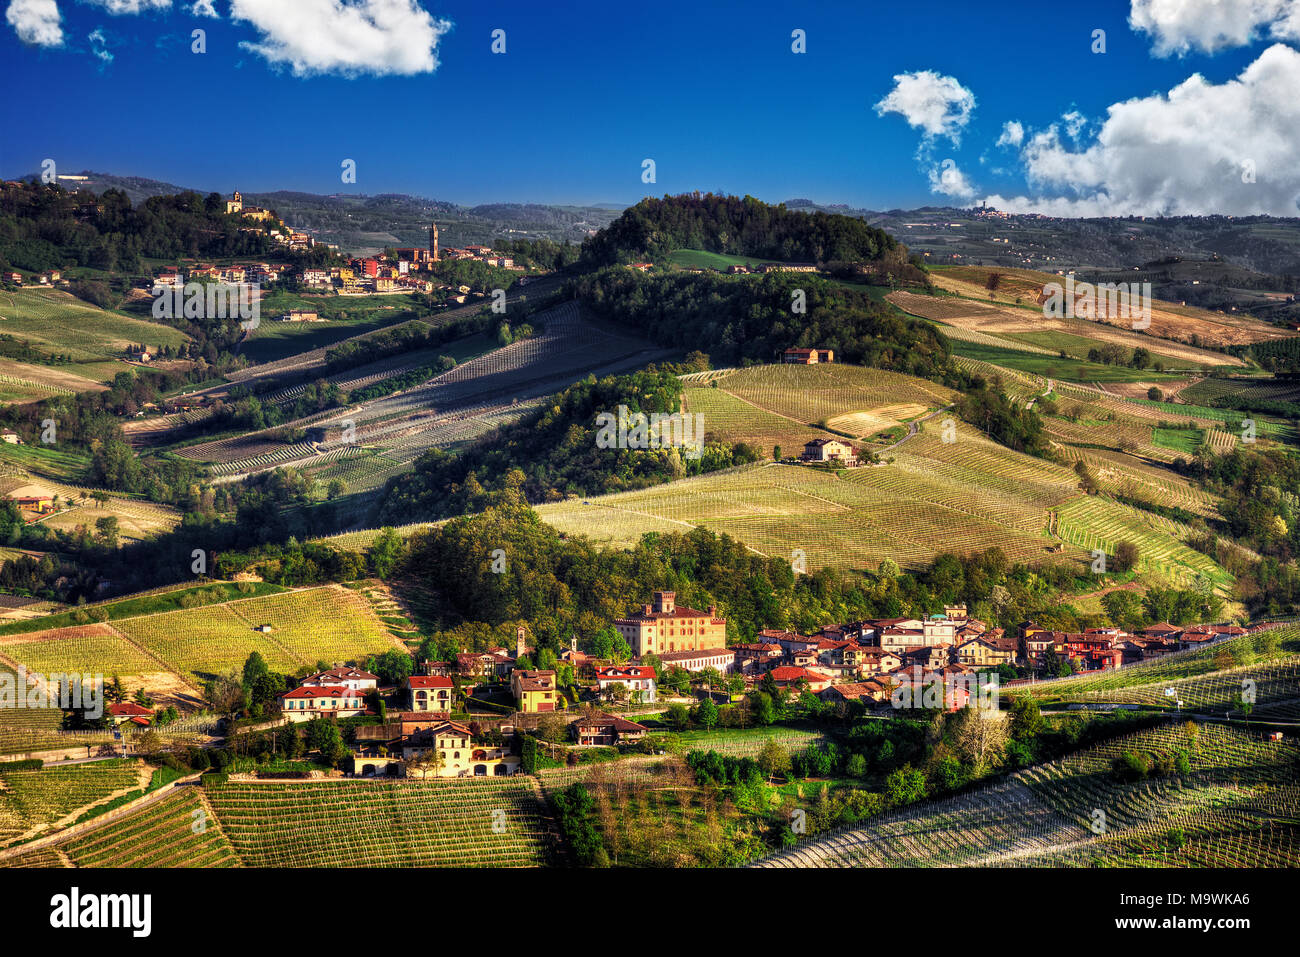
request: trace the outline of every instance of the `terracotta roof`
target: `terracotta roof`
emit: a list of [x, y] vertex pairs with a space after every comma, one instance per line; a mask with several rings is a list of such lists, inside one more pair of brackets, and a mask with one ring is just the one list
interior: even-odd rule
[[108, 709], [109, 713], [115, 717], [152, 716], [153, 711], [130, 701], [125, 701], [110, 705]]
[[609, 666], [596, 669], [597, 679], [616, 680], [623, 678], [636, 679], [652, 679], [656, 677], [655, 669], [648, 666]]
[[616, 731], [623, 732], [645, 732], [649, 730], [644, 726], [617, 716], [604, 713], [598, 713], [589, 717], [582, 718], [574, 723], [579, 727], [596, 727], [600, 728], [611, 727]]
[[446, 688], [450, 688], [454, 687], [454, 683], [450, 677], [443, 676], [413, 675], [407, 678], [408, 687], [415, 689]]
[[348, 698], [360, 701], [363, 697], [360, 691], [355, 690], [342, 686], [303, 686], [280, 696], [285, 699], [338, 698]]

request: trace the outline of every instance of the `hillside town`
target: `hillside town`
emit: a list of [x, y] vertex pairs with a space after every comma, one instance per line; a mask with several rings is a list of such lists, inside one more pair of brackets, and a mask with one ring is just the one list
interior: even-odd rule
[[[368, 719], [356, 727], [350, 775], [442, 777], [509, 776], [522, 770], [517, 732], [537, 732], [547, 719], [572, 748], [643, 745], [650, 729], [634, 719], [673, 704], [730, 703], [758, 690], [804, 702], [811, 695], [821, 706], [887, 714], [899, 707], [900, 690], [941, 686], [944, 711], [980, 706], [972, 691], [981, 681], [1014, 685], [1077, 674], [1112, 670], [1254, 632], [1268, 625], [1204, 624], [1182, 627], [1162, 622], [1131, 633], [1112, 626], [1065, 634], [1025, 620], [1013, 634], [969, 616], [961, 603], [923, 617], [863, 620], [829, 625], [809, 635], [782, 629], [762, 629], [752, 641], [727, 644], [727, 621], [714, 605], [702, 611], [677, 604], [674, 591], [658, 591], [638, 611], [610, 623], [631, 653], [623, 660], [603, 660], [580, 651], [575, 637], [550, 668], [537, 668], [525, 627], [517, 629], [515, 647], [460, 652], [452, 662], [421, 661], [398, 685], [384, 686], [379, 676], [354, 665], [313, 672], [277, 697], [278, 724], [320, 719]], [[146, 726], [153, 712], [123, 701], [112, 718]]]

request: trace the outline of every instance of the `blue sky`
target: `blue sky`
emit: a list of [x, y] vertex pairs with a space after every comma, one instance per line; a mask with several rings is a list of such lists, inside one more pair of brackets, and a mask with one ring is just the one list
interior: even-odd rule
[[[1275, 86], [1300, 76], [1291, 0], [1264, 0], [1278, 9], [1244, 37], [1210, 32], [1192, 0], [1171, 20], [1145, 0], [1073, 4], [933, 2], [926, 5], [666, 2], [646, 3], [491, 4], [413, 0], [345, 0], [382, 21], [357, 55], [348, 26], [332, 31], [326, 22], [344, 0], [241, 0], [210, 2], [216, 17], [193, 14], [187, 0], [0, 0], [9, 9], [0, 29], [0, 77], [9, 93], [0, 104], [0, 174], [35, 172], [48, 156], [66, 173], [92, 169], [214, 189], [405, 192], [458, 202], [632, 203], [645, 194], [717, 189], [776, 201], [796, 197], [874, 208], [967, 204], [990, 196], [1005, 205], [1096, 212], [1294, 212], [1300, 184], [1276, 148], [1296, 146], [1289, 107]], [[916, 103], [903, 96], [899, 110], [877, 108], [909, 73], [919, 94], [947, 82], [969, 99], [927, 134]], [[1207, 86], [1187, 113], [1171, 106], [1166, 94], [1199, 72]], [[403, 16], [426, 23], [425, 11], [443, 24], [423, 44]], [[1252, 191], [1233, 181], [1239, 162], [1256, 170]], [[1108, 106], [1130, 100], [1137, 102], [1107, 131]], [[357, 184], [341, 183], [340, 162], [357, 161]], [[1199, 137], [1214, 142], [1217, 153], [1195, 165]], [[1013, 119], [1024, 131], [1018, 143], [997, 142]], [[194, 28], [206, 29], [207, 53], [190, 52]], [[807, 31], [807, 53], [790, 51], [795, 28]], [[656, 184], [640, 180], [644, 158], [656, 160]], [[492, 32], [506, 30], [506, 54], [491, 53]], [[1106, 53], [1092, 53], [1094, 29], [1106, 30]], [[1239, 130], [1244, 103], [1254, 126]], [[1207, 114], [1203, 131], [1187, 116]], [[1239, 82], [1255, 64], [1258, 79]]]

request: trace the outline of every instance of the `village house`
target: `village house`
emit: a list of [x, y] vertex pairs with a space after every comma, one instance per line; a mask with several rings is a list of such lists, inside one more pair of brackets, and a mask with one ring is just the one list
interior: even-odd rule
[[639, 695], [640, 703], [653, 703], [657, 700], [656, 679], [657, 675], [654, 668], [640, 665], [616, 665], [596, 668], [597, 692], [603, 696], [616, 684], [623, 684], [632, 695]]
[[454, 683], [452, 679], [443, 675], [411, 675], [404, 680], [402, 687], [409, 707], [412, 712], [429, 712], [447, 715], [451, 712], [454, 699]]
[[342, 686], [306, 686], [284, 693], [278, 697], [279, 706], [285, 718], [294, 722], [302, 722], [321, 717], [350, 717], [364, 714], [366, 710], [363, 692]]
[[137, 726], [144, 727], [149, 726], [154, 714], [152, 710], [130, 701], [122, 701], [108, 706], [107, 710], [109, 718], [116, 727], [126, 723], [131, 723]]
[[957, 645], [953, 649], [957, 660], [960, 664], [978, 667], [986, 667], [1014, 663], [1018, 648], [1018, 642], [1002, 635], [985, 635], [969, 639]]
[[888, 702], [892, 691], [892, 685], [887, 681], [872, 678], [862, 682], [829, 685], [819, 693], [819, 698], [828, 704], [845, 703], [861, 701], [869, 707]]
[[642, 611], [629, 617], [614, 620], [613, 625], [627, 642], [634, 656], [639, 658], [649, 654], [722, 648], [726, 646], [726, 619], [718, 617], [716, 606], [710, 606], [707, 613], [675, 605], [675, 592], [658, 591], [653, 594], [653, 604], [644, 605]]
[[571, 724], [570, 728], [577, 745], [596, 745], [611, 746], [628, 743], [632, 743], [645, 739], [648, 729], [644, 726], [617, 716], [603, 713], [597, 713], [579, 719]]
[[557, 709], [558, 694], [556, 686], [556, 673], [551, 670], [540, 670], [532, 671], [516, 668], [511, 674], [510, 682], [517, 709], [522, 712], [529, 713], [553, 712]]
[[769, 673], [778, 688], [789, 690], [794, 689], [802, 682], [806, 682], [809, 691], [816, 694], [824, 690], [831, 685], [831, 678], [825, 675], [814, 672], [802, 667], [788, 666], [781, 666], [772, 669]]
[[759, 674], [780, 664], [784, 654], [783, 648], [775, 642], [758, 642], [738, 645], [732, 647], [736, 670], [746, 675]]
[[736, 659], [734, 651], [728, 648], [714, 648], [695, 651], [663, 652], [658, 657], [665, 667], [676, 667], [692, 673], [712, 668], [725, 675], [734, 672], [736, 665]]
[[41, 486], [32, 484], [25, 484], [13, 488], [5, 493], [5, 497], [12, 501], [20, 510], [31, 512], [41, 515], [50, 513], [55, 510], [53, 493]]
[[0, 432], [0, 441], [9, 444], [19, 445], [23, 444], [21, 437], [18, 433], [10, 429], [5, 429]]
[[467, 726], [451, 721], [441, 721], [429, 727], [415, 732], [402, 740], [401, 749], [403, 761], [416, 761], [431, 753], [433, 759], [407, 768], [407, 775], [419, 777], [431, 776], [444, 778], [508, 776], [517, 772], [522, 760], [511, 753], [506, 745], [489, 745], [474, 742], [470, 730]]

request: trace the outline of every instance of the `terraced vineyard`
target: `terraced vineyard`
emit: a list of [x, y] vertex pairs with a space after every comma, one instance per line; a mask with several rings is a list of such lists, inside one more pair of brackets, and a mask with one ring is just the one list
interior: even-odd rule
[[140, 809], [65, 845], [62, 849], [76, 867], [136, 868], [145, 867], [190, 868], [222, 868], [239, 866], [239, 860], [203, 801], [197, 787], [186, 787], [159, 802]]
[[370, 782], [357, 780], [284, 784], [232, 782], [206, 790], [219, 825], [244, 865], [260, 867], [532, 867], [546, 863], [551, 845], [550, 822], [536, 779], [522, 776], [512, 779]]
[[0, 638], [0, 655], [27, 666], [29, 670], [43, 674], [66, 673], [95, 673], [107, 675], [135, 676], [166, 670], [165, 666], [132, 644], [107, 624], [93, 624]]
[[[1280, 860], [1294, 862], [1295, 846], [1290, 832], [1271, 827], [1286, 805], [1274, 799], [1274, 788], [1295, 788], [1298, 750], [1295, 744], [1266, 742], [1260, 735], [1216, 725], [1199, 725], [1193, 737], [1183, 725], [1176, 724], [1127, 735], [1052, 762], [1018, 772], [1003, 780], [952, 798], [917, 805], [885, 815], [866, 825], [818, 836], [757, 863], [770, 867], [929, 867], [1089, 866], [1112, 859], [1123, 840], [1147, 840], [1172, 828], [1206, 820], [1208, 814], [1232, 812], [1237, 821], [1270, 831], [1255, 842], [1235, 842], [1236, 866], [1261, 866]], [[1122, 784], [1111, 771], [1114, 760], [1129, 751], [1156, 754], [1186, 752], [1191, 769], [1185, 774]], [[1200, 853], [1213, 856], [1216, 844], [1207, 839]], [[1104, 832], [1092, 829], [1103, 820], [1096, 812], [1104, 813]]]
[[118, 794], [141, 788], [148, 777], [141, 778], [143, 763], [133, 760], [110, 760], [83, 764], [51, 767], [31, 770], [0, 770], [0, 846], [10, 844], [28, 832], [38, 832], [79, 810]]
[[1120, 542], [1132, 542], [1140, 548], [1139, 567], [1158, 571], [1184, 583], [1193, 582], [1199, 574], [1224, 589], [1231, 583], [1231, 577], [1207, 556], [1183, 544], [1182, 540], [1194, 533], [1189, 526], [1098, 496], [1084, 496], [1057, 507], [1056, 532], [1062, 539], [1085, 550], [1099, 549], [1112, 556]]

